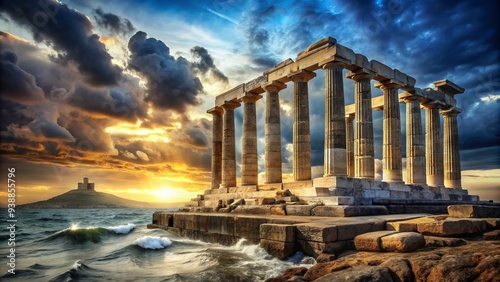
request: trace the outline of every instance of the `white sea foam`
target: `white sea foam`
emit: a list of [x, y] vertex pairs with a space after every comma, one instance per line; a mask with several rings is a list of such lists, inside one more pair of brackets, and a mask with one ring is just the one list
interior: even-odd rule
[[160, 249], [165, 248], [171, 245], [172, 245], [172, 241], [165, 237], [153, 236], [145, 236], [140, 238], [139, 238], [134, 241], [134, 244], [139, 246], [145, 249]]
[[128, 223], [129, 224], [116, 226], [106, 227], [106, 229], [113, 232], [117, 234], [127, 234], [131, 232], [136, 227], [134, 224]]

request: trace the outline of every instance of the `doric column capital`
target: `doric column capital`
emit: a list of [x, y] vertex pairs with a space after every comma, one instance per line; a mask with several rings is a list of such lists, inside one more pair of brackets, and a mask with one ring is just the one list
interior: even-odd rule
[[283, 83], [279, 81], [273, 80], [274, 81], [264, 83], [260, 86], [267, 92], [277, 92], [287, 87], [286, 84]]
[[445, 117], [450, 117], [457, 116], [460, 112], [461, 114], [461, 109], [455, 107], [451, 107], [446, 109], [440, 110], [440, 114], [444, 116]]
[[346, 75], [346, 77], [355, 81], [359, 81], [365, 79], [372, 79], [374, 75], [374, 71], [373, 73], [372, 71], [362, 68], [355, 71], [348, 72]]
[[421, 103], [421, 108], [427, 109], [442, 108], [442, 105], [436, 100], [432, 101], [430, 101], [425, 103]]
[[242, 102], [245, 103], [254, 103], [260, 99], [262, 98], [262, 96], [257, 94], [251, 93], [245, 93], [245, 96], [241, 97]]
[[390, 79], [388, 80], [382, 81], [380, 82], [378, 81], [374, 83], [374, 87], [382, 90], [389, 89], [398, 89], [402, 86], [394, 80]]
[[353, 113], [349, 114], [347, 114], [346, 113], [345, 118], [347, 121], [351, 121], [354, 120], [355, 116], [355, 114]]
[[401, 101], [405, 103], [405, 104], [410, 103], [414, 101], [419, 101], [419, 102], [423, 100], [423, 97], [416, 95], [411, 94], [413, 93], [406, 92], [399, 96], [399, 97]]
[[233, 110], [241, 105], [237, 102], [225, 101], [220, 107], [224, 109], [225, 110]]
[[288, 75], [289, 79], [290, 77], [293, 82], [307, 82], [316, 76], [317, 75], [313, 72], [305, 70], [299, 70]]
[[213, 108], [212, 108], [208, 110], [207, 109], [207, 113], [211, 114], [215, 116], [222, 116], [223, 112], [223, 109], [220, 107], [215, 107]]
[[323, 63], [323, 62], [318, 63], [318, 67], [319, 66], [324, 69], [339, 68], [343, 69], [344, 68], [346, 64], [344, 62], [336, 61], [329, 61], [331, 62], [327, 62]]

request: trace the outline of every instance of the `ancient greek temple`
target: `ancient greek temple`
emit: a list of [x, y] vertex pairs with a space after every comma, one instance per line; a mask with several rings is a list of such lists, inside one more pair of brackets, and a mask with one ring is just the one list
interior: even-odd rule
[[[447, 80], [434, 81], [434, 88], [417, 89], [415, 78], [375, 60], [369, 61], [365, 56], [337, 43], [334, 38], [328, 37], [317, 42], [298, 54], [295, 60], [289, 59], [266, 71], [260, 76], [217, 96], [215, 100], [215, 106], [207, 111], [213, 116], [212, 188], [193, 200], [204, 201], [204, 205], [216, 205], [215, 201], [241, 197], [259, 198], [259, 192], [286, 190], [297, 196], [337, 196], [338, 204], [352, 204], [357, 198], [374, 199], [426, 199], [476, 201], [478, 196], [467, 195], [467, 190], [461, 188], [461, 172], [459, 150], [457, 116], [461, 111], [456, 105], [455, 95], [463, 93], [464, 89]], [[325, 114], [324, 177], [311, 179], [310, 113], [308, 91], [308, 82], [313, 79], [320, 70], [325, 72]], [[282, 154], [279, 92], [292, 84], [293, 90], [293, 182], [282, 182]], [[258, 184], [258, 168], [256, 104], [265, 94], [265, 183]], [[383, 110], [383, 181], [375, 181], [374, 152], [374, 140], [372, 116], [373, 110]], [[243, 105], [242, 151], [241, 162], [241, 183], [237, 183], [234, 110]], [[401, 130], [401, 126], [406, 126], [406, 179], [403, 180]], [[352, 93], [344, 93], [344, 79], [352, 79], [355, 85]], [[401, 124], [399, 103], [406, 103], [406, 124]], [[383, 95], [372, 98], [371, 87], [372, 80], [376, 88], [382, 89]], [[345, 105], [345, 94], [355, 96], [355, 104]], [[425, 111], [425, 132], [421, 117], [421, 110]], [[441, 115], [445, 122], [441, 133]], [[343, 72], [344, 68], [349, 71], [344, 78]]]

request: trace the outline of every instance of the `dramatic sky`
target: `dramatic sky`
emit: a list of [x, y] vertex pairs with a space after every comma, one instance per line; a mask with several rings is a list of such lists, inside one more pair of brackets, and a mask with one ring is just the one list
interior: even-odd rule
[[[500, 200], [500, 29], [498, 1], [330, 1], [265, 1], [221, 0], [199, 1], [112, 0], [104, 1], [69, 0], [56, 1], [0, 0], [0, 122], [2, 183], [6, 183], [7, 167], [16, 167], [18, 204], [48, 198], [72, 189], [86, 176], [96, 183], [97, 190], [136, 200], [164, 202], [184, 201], [207, 189], [210, 181], [211, 116], [204, 112], [213, 106], [215, 96], [239, 84], [253, 79], [272, 66], [297, 54], [319, 39], [330, 36], [351, 49], [415, 77], [419, 88], [432, 87], [432, 82], [447, 78], [466, 89], [465, 93], [457, 96], [458, 106], [464, 111], [459, 116], [460, 142], [464, 187], [486, 199]], [[324, 128], [324, 72], [319, 70], [316, 78], [309, 82], [313, 173], [318, 176], [322, 174]], [[283, 164], [286, 179], [290, 179], [292, 150], [292, 84], [281, 93]], [[257, 103], [260, 180], [263, 180], [264, 140], [264, 98]], [[374, 111], [377, 169], [380, 174], [382, 113]], [[242, 107], [236, 110], [237, 151], [240, 152]], [[346, 103], [353, 103], [353, 83], [345, 79]], [[7, 202], [5, 185], [0, 192], [1, 206]], [[381, 91], [373, 88], [373, 96], [382, 95]], [[402, 125], [406, 109], [401, 105]]]

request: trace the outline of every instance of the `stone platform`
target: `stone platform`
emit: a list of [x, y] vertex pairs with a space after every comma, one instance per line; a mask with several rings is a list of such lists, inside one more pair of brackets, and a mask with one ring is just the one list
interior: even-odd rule
[[[469, 195], [467, 189], [455, 188], [435, 187], [424, 185], [407, 185], [403, 183], [392, 183], [368, 179], [363, 179], [347, 177], [322, 177], [309, 181], [298, 181], [287, 183], [241, 186], [237, 187], [206, 190], [203, 195], [199, 195], [188, 203], [187, 207], [217, 207], [222, 208], [227, 207], [236, 201], [243, 199], [245, 205], [258, 205], [279, 203], [286, 204], [299, 203], [313, 205], [386, 205], [391, 213], [410, 213], [418, 212], [445, 213], [447, 204], [475, 204], [480, 203], [479, 197], [475, 195]], [[409, 205], [416, 207], [408, 209]], [[428, 206], [428, 212], [423, 206]]]
[[[247, 210], [248, 214], [238, 211], [242, 206], [230, 213], [202, 212], [154, 212], [152, 223], [147, 227], [164, 229], [176, 235], [198, 240], [226, 245], [233, 245], [243, 238], [254, 244], [258, 244], [274, 257], [285, 258], [299, 251], [315, 258], [322, 254], [332, 254], [337, 255], [347, 250], [352, 250], [360, 247], [355, 245], [355, 238], [362, 241], [378, 242], [377, 236], [392, 234], [389, 239], [400, 240], [404, 243], [412, 240], [405, 237], [416, 232], [422, 242], [422, 235], [435, 237], [426, 237], [425, 240], [433, 243], [446, 245], [453, 244], [453, 239], [439, 238], [444, 237], [451, 237], [475, 236], [484, 232], [500, 228], [500, 218], [460, 218], [454, 217], [457, 209], [450, 205], [450, 215], [408, 214], [392, 214], [357, 216], [336, 215], [331, 209], [338, 213], [342, 208], [346, 212], [350, 207], [352, 214], [364, 213], [362, 208], [350, 206], [317, 206], [312, 209], [312, 215], [290, 215], [287, 205], [262, 206], [262, 210], [268, 209], [270, 213], [264, 214], [256, 214], [256, 210]], [[500, 211], [499, 203], [489, 206], [474, 206], [474, 211], [485, 212], [487, 209], [490, 215], [494, 215]], [[286, 213], [281, 214], [271, 213], [271, 206], [275, 208], [275, 212], [281, 209]], [[373, 210], [384, 206], [365, 206], [367, 211]], [[463, 210], [470, 209], [470, 206], [462, 205], [458, 209]], [[378, 231], [386, 231], [363, 236], [360, 235]], [[403, 246], [402, 251], [412, 248]], [[400, 246], [396, 241], [395, 246]]]

